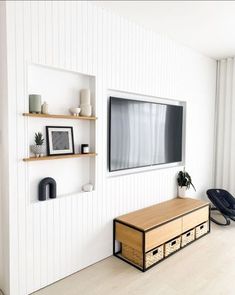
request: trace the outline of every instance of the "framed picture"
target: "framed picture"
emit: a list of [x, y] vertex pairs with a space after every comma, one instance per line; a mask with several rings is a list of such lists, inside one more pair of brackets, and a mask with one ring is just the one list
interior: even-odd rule
[[47, 147], [47, 151], [49, 156], [58, 155], [65, 155], [74, 154], [74, 142], [73, 131], [73, 127], [59, 126], [46, 126]]

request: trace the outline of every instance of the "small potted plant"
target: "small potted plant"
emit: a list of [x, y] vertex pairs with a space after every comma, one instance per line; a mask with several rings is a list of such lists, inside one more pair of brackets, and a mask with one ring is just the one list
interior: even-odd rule
[[39, 133], [35, 133], [35, 144], [31, 146], [31, 149], [32, 151], [35, 155], [37, 157], [43, 156], [44, 150], [45, 150], [44, 145], [44, 140], [43, 136], [41, 132], [37, 132]]
[[185, 171], [185, 167], [183, 171], [179, 171], [177, 176], [178, 190], [178, 196], [181, 197], [185, 197], [186, 193], [186, 190], [190, 188], [191, 185], [195, 191], [197, 191], [196, 190], [192, 182], [191, 176], [190, 176], [188, 172]]

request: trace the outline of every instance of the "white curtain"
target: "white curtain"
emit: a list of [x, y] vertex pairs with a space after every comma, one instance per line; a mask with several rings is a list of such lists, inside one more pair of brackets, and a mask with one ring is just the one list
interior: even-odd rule
[[229, 58], [218, 61], [217, 90], [216, 125], [216, 143], [215, 176], [215, 184], [217, 188], [223, 188], [229, 191], [235, 196], [235, 62], [234, 58]]

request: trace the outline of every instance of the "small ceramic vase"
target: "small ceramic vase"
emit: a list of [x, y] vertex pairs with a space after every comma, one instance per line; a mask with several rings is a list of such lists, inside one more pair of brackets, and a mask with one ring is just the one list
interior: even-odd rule
[[31, 146], [31, 150], [35, 155], [35, 157], [42, 157], [44, 155], [45, 151], [45, 145], [33, 145]]
[[34, 94], [30, 94], [32, 95], [29, 95], [29, 112], [32, 113], [41, 113], [41, 95]]
[[48, 114], [49, 112], [49, 105], [45, 102], [44, 102], [41, 107], [41, 112], [44, 114]]

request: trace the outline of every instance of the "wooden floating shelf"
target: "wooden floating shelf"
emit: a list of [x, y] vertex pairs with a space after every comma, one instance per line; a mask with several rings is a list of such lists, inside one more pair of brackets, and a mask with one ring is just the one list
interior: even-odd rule
[[68, 115], [52, 114], [44, 114], [28, 113], [23, 113], [23, 116], [31, 117], [36, 118], [50, 118], [67, 119], [84, 120], [97, 120], [97, 117], [93, 116], [88, 117], [84, 116], [78, 116]]
[[48, 156], [38, 157], [34, 157], [24, 158], [23, 161], [28, 162], [38, 161], [53, 160], [61, 159], [76, 158], [82, 158], [93, 157], [97, 156], [97, 153], [89, 153], [87, 154], [80, 154], [64, 155]]

